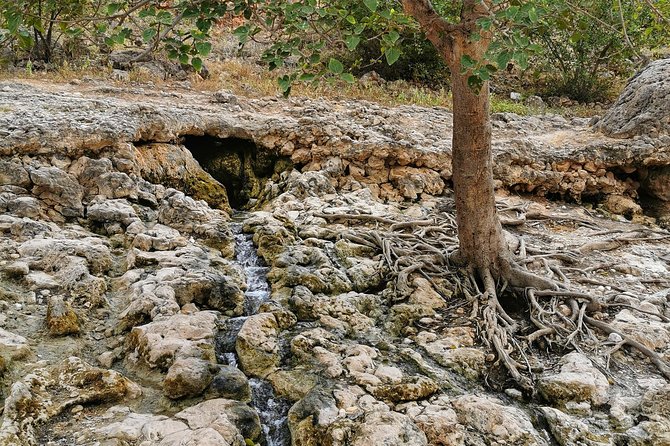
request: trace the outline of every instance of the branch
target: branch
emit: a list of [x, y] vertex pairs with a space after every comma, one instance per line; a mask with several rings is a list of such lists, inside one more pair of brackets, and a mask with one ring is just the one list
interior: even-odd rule
[[651, 0], [643, 0], [647, 5], [657, 16], [660, 19], [669, 25], [670, 25], [670, 20], [662, 14], [662, 12], [653, 4]]
[[136, 62], [141, 60], [155, 50], [158, 43], [166, 37], [179, 23], [183, 19], [183, 12], [176, 16], [173, 20], [172, 24], [163, 31], [156, 35], [154, 39], [150, 45], [140, 54], [136, 56], [132, 59], [132, 62]]
[[404, 12], [417, 20], [427, 37], [440, 52], [445, 55], [451, 52], [451, 43], [448, 37], [452, 34], [462, 29], [460, 25], [450, 23], [440, 16], [435, 10], [429, 0], [402, 0]]

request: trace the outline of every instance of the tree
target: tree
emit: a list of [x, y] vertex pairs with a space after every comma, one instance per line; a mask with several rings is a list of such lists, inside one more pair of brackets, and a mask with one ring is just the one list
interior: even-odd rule
[[[492, 38], [491, 32], [481, 28], [481, 20], [491, 17], [492, 0], [465, 0], [460, 14], [460, 23], [451, 24], [437, 14], [429, 0], [402, 0], [405, 11], [419, 22], [430, 40], [446, 60], [451, 72], [453, 105], [452, 167], [459, 244], [456, 260], [467, 265], [482, 282], [489, 301], [483, 315], [492, 335], [490, 341], [501, 357], [507, 358], [502, 339], [497, 333], [500, 329], [496, 320], [500, 306], [496, 296], [496, 280], [501, 280], [520, 288], [533, 287], [541, 289], [554, 288], [554, 284], [519, 268], [514, 259], [503, 233], [502, 226], [496, 212], [491, 149], [491, 128], [489, 108], [489, 85], [487, 79], [472, 79], [472, 70], [463, 67], [463, 61], [482, 61], [486, 58]], [[516, 381], [529, 391], [531, 386], [529, 380], [520, 374], [516, 367], [508, 367]]]

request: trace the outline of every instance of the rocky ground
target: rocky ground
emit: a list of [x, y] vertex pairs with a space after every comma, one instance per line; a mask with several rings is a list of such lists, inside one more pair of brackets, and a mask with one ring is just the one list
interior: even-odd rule
[[[184, 88], [161, 92], [146, 86], [120, 87], [84, 80], [65, 85], [6, 82], [0, 85], [0, 364], [2, 411], [0, 445], [407, 445], [670, 445], [670, 385], [647, 359], [622, 344], [622, 332], [670, 361], [670, 233], [655, 225], [666, 218], [670, 138], [665, 131], [619, 139], [592, 130], [585, 121], [549, 116], [494, 115], [495, 156], [501, 214], [519, 256], [537, 273], [552, 276], [609, 303], [596, 314], [618, 331], [576, 351], [541, 342], [531, 344], [528, 362], [535, 370], [537, 395], [530, 400], [515, 389], [488, 348], [480, 343], [470, 304], [454, 290], [418, 274], [406, 277], [410, 288], [398, 294], [396, 277], [385, 261], [386, 250], [366, 241], [373, 234], [407, 233], [403, 222], [434, 222], [453, 219], [450, 188], [450, 113], [444, 109], [386, 108], [368, 103], [270, 99], [249, 101], [224, 92], [209, 95]], [[239, 252], [245, 237], [247, 233], [266, 266], [252, 277]], [[267, 279], [271, 292], [249, 311], [249, 299]], [[290, 437], [266, 433], [272, 422], [290, 429]], [[505, 302], [520, 321], [527, 317], [521, 305]], [[231, 206], [248, 208], [244, 214], [232, 213]], [[564, 197], [573, 205], [546, 200]], [[430, 229], [421, 234], [430, 243]]]

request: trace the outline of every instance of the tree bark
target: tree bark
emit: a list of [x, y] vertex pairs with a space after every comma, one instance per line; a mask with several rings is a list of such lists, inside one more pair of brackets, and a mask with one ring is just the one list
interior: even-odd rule
[[[489, 270], [496, 277], [500, 277], [502, 270], [501, 260], [508, 262], [511, 256], [502, 231], [502, 227], [496, 212], [492, 164], [491, 139], [491, 127], [489, 113], [489, 82], [484, 82], [480, 90], [475, 92], [468, 84], [468, 73], [461, 73], [460, 61], [452, 64], [453, 125], [452, 148], [453, 184], [455, 196], [459, 243], [459, 256], [461, 260], [478, 271]], [[460, 45], [456, 44], [455, 53], [459, 53]]]

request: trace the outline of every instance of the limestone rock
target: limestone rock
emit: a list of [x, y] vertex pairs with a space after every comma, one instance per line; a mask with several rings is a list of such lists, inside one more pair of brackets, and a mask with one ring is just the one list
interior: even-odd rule
[[17, 197], [7, 202], [7, 210], [11, 213], [20, 217], [37, 218], [40, 216], [42, 209], [40, 201], [32, 197]]
[[617, 313], [611, 325], [617, 330], [629, 336], [635, 340], [645, 345], [653, 350], [658, 349], [662, 350], [670, 347], [670, 324], [641, 317], [633, 311], [625, 309]]
[[583, 402], [589, 402], [595, 405], [604, 404], [608, 398], [609, 381], [599, 370], [594, 367], [589, 358], [580, 353], [575, 352], [565, 355], [561, 360], [562, 365], [560, 373], [542, 378], [539, 383], [539, 392], [550, 401], [559, 403], [568, 401]]
[[389, 401], [394, 403], [419, 400], [427, 398], [437, 392], [439, 389], [438, 385], [431, 379], [423, 376], [419, 376], [412, 379], [407, 378], [400, 383], [390, 384], [381, 384], [371, 389], [373, 395], [377, 398], [385, 401]]
[[65, 217], [74, 217], [83, 216], [84, 209], [82, 203], [83, 193], [83, 189], [74, 177], [56, 167], [43, 167], [43, 168], [31, 170], [30, 175], [31, 180], [34, 185], [33, 194], [52, 206]]
[[305, 246], [297, 246], [292, 249], [283, 253], [274, 261], [273, 268], [268, 276], [269, 281], [276, 283], [276, 287], [303, 285], [314, 293], [337, 294], [352, 291], [352, 284], [348, 277], [334, 265], [327, 255], [320, 248]]
[[[111, 408], [104, 414], [104, 418], [112, 421], [103, 426], [96, 429], [94, 435], [105, 444], [114, 441], [110, 444], [124, 444], [130, 442], [134, 444], [148, 444], [160, 446], [244, 446], [244, 439], [235, 426], [227, 418], [225, 412], [221, 411], [216, 413], [208, 412], [202, 412], [206, 409], [214, 409], [210, 403], [207, 408], [205, 402], [178, 413], [173, 419], [165, 416], [131, 412], [127, 407], [115, 406]], [[202, 425], [203, 419], [212, 425]]]
[[186, 409], [176, 414], [175, 418], [185, 421], [191, 429], [213, 428], [230, 444], [239, 444], [240, 436], [254, 440], [259, 439], [261, 432], [260, 421], [255, 411], [245, 404], [241, 402], [219, 398], [205, 401], [195, 406]]
[[504, 405], [498, 400], [492, 398], [473, 395], [464, 395], [453, 401], [453, 407], [457, 414], [458, 422], [475, 430], [483, 436], [488, 444], [492, 441], [504, 442], [520, 446], [546, 446], [547, 444], [533, 426], [528, 417], [523, 412], [516, 408]]
[[421, 430], [425, 433], [430, 445], [441, 446], [463, 446], [465, 443], [465, 426], [458, 423], [456, 412], [451, 407], [440, 404], [430, 404], [422, 408], [416, 407], [415, 411], [411, 409], [407, 412]]
[[26, 262], [18, 261], [4, 266], [2, 269], [5, 273], [11, 277], [19, 277], [26, 276], [30, 271], [29, 266]]
[[61, 414], [65, 409], [79, 404], [88, 405], [118, 401], [123, 398], [135, 398], [141, 394], [140, 387], [114, 370], [105, 370], [93, 367], [76, 357], [70, 357], [54, 367], [39, 369], [13, 384], [9, 394], [5, 400], [2, 425], [0, 425], [0, 445], [18, 446], [38, 444], [34, 436], [36, 423], [46, 421]]
[[317, 445], [321, 437], [325, 435], [328, 428], [337, 418], [339, 412], [332, 394], [321, 387], [317, 386], [312, 389], [309, 393], [291, 407], [288, 414], [288, 421], [292, 439], [294, 444]]
[[630, 80], [617, 101], [600, 120], [596, 127], [607, 135], [619, 138], [628, 138], [638, 135], [649, 135], [670, 134], [670, 59], [660, 59], [652, 62]]
[[154, 183], [177, 188], [199, 200], [205, 200], [211, 207], [229, 211], [228, 197], [225, 187], [217, 181], [199, 165], [190, 152], [182, 145], [151, 143], [136, 148], [136, 165], [142, 178]]
[[97, 203], [89, 205], [87, 209], [87, 216], [89, 220], [100, 224], [105, 223], [120, 223], [126, 226], [139, 219], [133, 207], [124, 199], [118, 199], [114, 200], [107, 200]]
[[0, 160], [0, 186], [7, 185], [11, 185], [28, 188], [31, 184], [31, 179], [26, 169], [20, 163], [8, 160]]
[[5, 359], [20, 359], [25, 357], [30, 354], [31, 350], [28, 344], [27, 339], [21, 336], [0, 328], [0, 356], [5, 357]]
[[260, 313], [247, 318], [241, 328], [236, 341], [236, 351], [240, 361], [242, 368], [247, 375], [265, 377], [275, 369], [279, 363], [279, 351], [278, 340], [279, 328], [275, 317], [270, 313]]
[[56, 336], [63, 336], [73, 334], [78, 334], [80, 330], [79, 323], [79, 318], [68, 302], [65, 302], [61, 296], [50, 296], [48, 300], [46, 319], [46, 324], [51, 335]]
[[187, 246], [187, 240], [177, 230], [161, 224], [156, 224], [149, 228], [139, 221], [130, 225], [125, 233], [129, 237], [134, 237], [132, 244], [135, 247], [144, 251], [166, 251], [173, 250], [177, 248]]
[[271, 384], [277, 395], [292, 401], [296, 401], [305, 397], [318, 383], [318, 376], [304, 368], [295, 368], [291, 370], [279, 370], [269, 375], [267, 379]]
[[670, 384], [667, 384], [651, 389], [644, 394], [640, 405], [640, 409], [643, 414], [650, 419], [657, 420], [665, 418], [670, 420]]
[[670, 202], [670, 168], [663, 166], [665, 167], [651, 168], [647, 176], [644, 180], [644, 191], [659, 199], [666, 202]]
[[176, 314], [170, 317], [157, 320], [145, 325], [133, 328], [128, 338], [128, 349], [149, 366], [167, 370], [176, 359], [197, 358], [209, 359], [212, 363], [214, 359], [214, 336], [216, 332], [216, 314], [212, 312], [201, 311], [193, 314]]
[[448, 330], [445, 336], [439, 337], [433, 333], [427, 332], [421, 332], [416, 336], [417, 344], [424, 348], [430, 357], [443, 366], [448, 367], [469, 378], [474, 379], [478, 378], [484, 369], [485, 359], [484, 351], [474, 348], [474, 334], [470, 328], [455, 327]]
[[213, 378], [206, 395], [212, 395], [218, 398], [232, 399], [244, 402], [251, 402], [251, 391], [248, 378], [236, 367], [229, 366], [220, 366], [216, 374]]
[[373, 412], [366, 415], [362, 423], [357, 426], [356, 430], [352, 433], [351, 446], [385, 445], [390, 446], [427, 446], [428, 442], [424, 433], [405, 415], [395, 412]]
[[212, 371], [213, 365], [208, 361], [197, 358], [180, 358], [175, 360], [169, 368], [166, 376], [163, 382], [163, 390], [166, 396], [172, 399], [177, 399], [185, 397], [193, 397], [202, 394], [212, 381]]
[[553, 436], [560, 446], [569, 446], [582, 444], [590, 446], [609, 446], [613, 445], [612, 439], [606, 435], [599, 435], [592, 432], [588, 425], [576, 418], [570, 416], [557, 409], [548, 407], [542, 407], [541, 410], [544, 415]]

